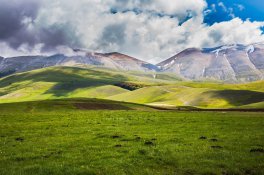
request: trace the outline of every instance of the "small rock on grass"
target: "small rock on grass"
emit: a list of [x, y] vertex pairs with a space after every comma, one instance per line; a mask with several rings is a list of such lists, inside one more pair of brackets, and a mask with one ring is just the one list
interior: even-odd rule
[[153, 146], [155, 144], [153, 142], [149, 141], [145, 141], [145, 145]]
[[145, 150], [138, 150], [139, 154], [144, 155], [146, 155], [147, 151]]
[[113, 147], [119, 148], [123, 146], [120, 144], [118, 144]]
[[208, 138], [206, 136], [202, 136], [198, 139], [204, 140]]
[[113, 135], [112, 138], [114, 139], [119, 138], [121, 137], [117, 135]]
[[16, 141], [23, 142], [24, 140], [24, 138], [20, 137], [19, 137], [15, 139]]
[[217, 146], [211, 146], [211, 148], [216, 149], [222, 149], [224, 147], [220, 146], [216, 145]]
[[218, 140], [218, 139], [213, 138], [211, 139], [210, 140], [210, 141], [215, 142], [219, 141]]
[[255, 152], [264, 153], [264, 149], [262, 148], [253, 148], [255, 149], [251, 149], [250, 152]]
[[135, 140], [140, 140], [142, 138], [138, 136], [138, 137], [135, 138]]

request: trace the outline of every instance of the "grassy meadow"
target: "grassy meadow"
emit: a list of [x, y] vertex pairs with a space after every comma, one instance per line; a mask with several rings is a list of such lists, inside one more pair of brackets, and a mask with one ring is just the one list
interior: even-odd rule
[[[263, 113], [233, 112], [199, 112], [177, 111], [160, 111], [143, 106], [138, 110], [139, 106], [135, 104], [125, 104], [119, 103], [113, 104], [108, 101], [76, 99], [72, 100], [66, 100], [20, 103], [0, 104], [0, 174], [13, 175], [19, 174], [23, 175], [34, 174], [44, 175], [59, 174], [180, 174], [264, 174], [264, 126]], [[104, 109], [106, 104], [112, 104], [112, 110], [96, 110], [92, 108], [84, 110], [80, 104], [87, 104], [96, 103]]]

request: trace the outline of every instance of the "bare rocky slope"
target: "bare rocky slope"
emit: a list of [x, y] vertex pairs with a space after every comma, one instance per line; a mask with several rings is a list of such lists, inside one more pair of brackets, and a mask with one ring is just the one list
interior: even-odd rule
[[26, 56], [7, 58], [0, 58], [0, 77], [2, 77], [13, 73], [20, 72], [28, 71], [41, 68], [55, 66], [69, 66], [92, 65], [100, 67], [104, 67], [118, 70], [133, 71], [157, 71], [157, 66], [137, 59], [123, 54], [114, 52], [115, 53], [110, 53], [104, 54], [100, 53], [86, 52], [78, 50], [75, 50], [76, 54], [72, 56], [66, 56], [62, 54], [59, 54], [51, 56]]
[[235, 81], [251, 81], [262, 80], [264, 76], [264, 44], [261, 43], [244, 46], [246, 45], [227, 45], [215, 48], [207, 48], [201, 49], [193, 48], [187, 49], [168, 59], [162, 62], [157, 65], [162, 71], [167, 72], [171, 72], [180, 75], [185, 78], [195, 80], [220, 80], [232, 82]]

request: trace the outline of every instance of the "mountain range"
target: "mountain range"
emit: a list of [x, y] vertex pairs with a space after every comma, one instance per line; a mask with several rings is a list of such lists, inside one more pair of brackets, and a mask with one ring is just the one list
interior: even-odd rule
[[232, 82], [243, 82], [263, 80], [264, 76], [264, 43], [255, 43], [257, 44], [245, 45], [238, 44], [230, 45], [225, 45], [214, 48], [205, 48], [201, 49], [195, 48], [189, 48], [156, 65], [149, 63], [127, 55], [115, 52], [111, 53], [102, 53], [90, 52], [79, 49], [73, 49], [73, 55], [59, 54], [48, 56], [39, 55], [37, 56], [22, 56], [6, 58], [0, 57], [0, 77], [4, 77], [4, 76], [19, 72], [23, 72], [47, 67], [58, 66], [64, 66], [79, 67], [85, 65], [92, 65], [98, 67], [108, 68], [116, 70], [146, 72], [163, 72], [173, 74], [183, 79], [190, 80], [200, 80], [198, 81], [206, 80]]
[[208, 79], [215, 80], [222, 80], [231, 82], [236, 81], [254, 81], [263, 79], [264, 67], [264, 44], [260, 43], [259, 44], [245, 45], [227, 45], [214, 48], [209, 48], [199, 49], [193, 48], [187, 49], [168, 59], [158, 64], [158, 66], [162, 71], [175, 73], [189, 79], [196, 80]]

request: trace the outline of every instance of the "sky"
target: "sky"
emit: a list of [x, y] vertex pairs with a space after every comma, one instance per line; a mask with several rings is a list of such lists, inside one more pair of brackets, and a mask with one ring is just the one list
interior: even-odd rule
[[49, 55], [57, 53], [63, 53], [67, 54], [71, 52], [71, 48], [82, 48], [89, 51], [102, 52], [120, 52], [153, 63], [157, 63], [187, 48], [194, 47], [199, 48], [210, 47], [214, 47], [226, 44], [249, 44], [259, 42], [264, 42], [264, 5], [263, 0], [148, 0], [38, 0], [0, 0], [0, 56], [7, 57], [22, 55], [38, 55], [40, 54]]

